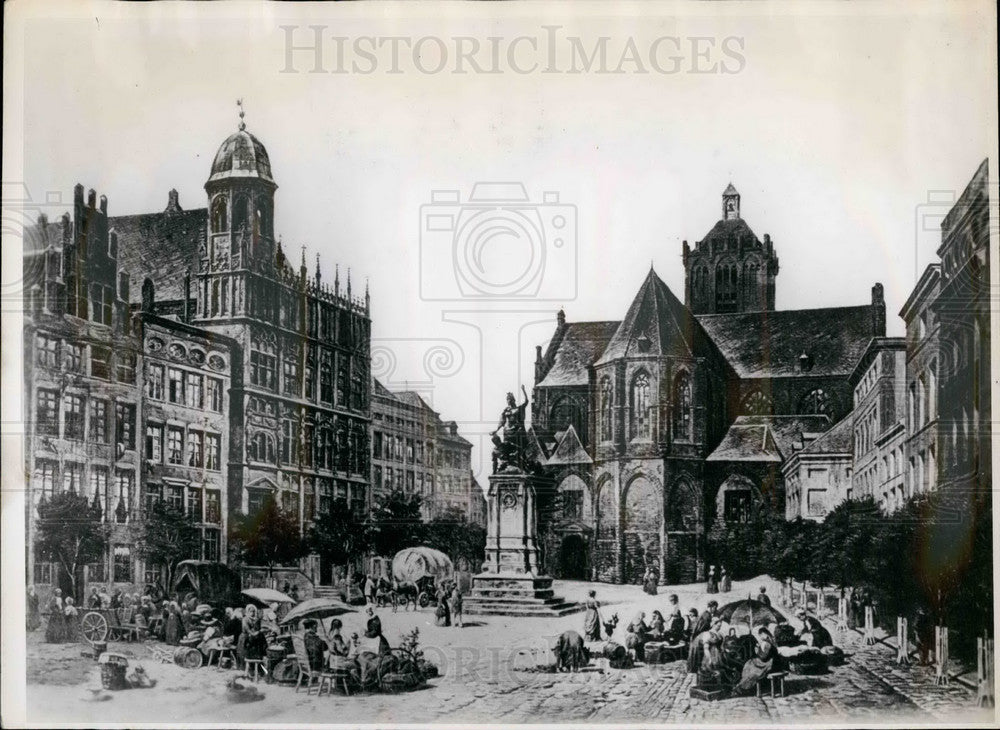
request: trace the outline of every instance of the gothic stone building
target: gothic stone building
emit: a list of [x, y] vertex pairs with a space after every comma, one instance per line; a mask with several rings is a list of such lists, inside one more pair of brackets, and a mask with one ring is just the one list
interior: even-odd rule
[[274, 234], [275, 184], [267, 151], [241, 122], [239, 130], [221, 143], [205, 186], [208, 207], [184, 211], [172, 190], [165, 211], [109, 218], [106, 199], [76, 188], [74, 214], [53, 225], [43, 218], [25, 239], [24, 270], [33, 284], [27, 294], [25, 337], [28, 434], [25, 455], [29, 492], [29, 576], [42, 586], [59, 580], [49, 565], [35, 563], [31, 543], [37, 499], [56, 490], [73, 489], [96, 501], [115, 527], [107, 559], [89, 568], [87, 580], [134, 586], [154, 577], [134, 554], [135, 528], [141, 524], [143, 507], [161, 498], [197, 518], [204, 538], [197, 558], [226, 559], [225, 530], [231, 513], [253, 513], [269, 494], [306, 524], [340, 497], [360, 516], [368, 507], [369, 464], [370, 325], [368, 292], [358, 298], [335, 277], [331, 286], [301, 266], [291, 266]]
[[784, 311], [774, 310], [778, 258], [769, 235], [760, 240], [741, 217], [739, 193], [730, 185], [722, 196], [722, 219], [692, 248], [684, 241], [683, 256], [686, 278], [683, 303], [651, 269], [621, 321], [568, 322], [560, 311], [556, 330], [545, 351], [537, 349], [532, 424], [547, 471], [555, 479], [559, 509], [544, 525], [544, 569], [557, 576], [637, 583], [648, 565], [658, 570], [663, 583], [699, 580], [706, 575], [705, 536], [713, 523], [748, 520], [759, 509], [785, 510], [785, 488], [781, 467], [804, 435], [823, 433], [851, 411], [853, 392], [849, 377], [871, 338], [885, 336], [885, 306], [881, 284], [873, 286], [871, 303], [862, 306]]

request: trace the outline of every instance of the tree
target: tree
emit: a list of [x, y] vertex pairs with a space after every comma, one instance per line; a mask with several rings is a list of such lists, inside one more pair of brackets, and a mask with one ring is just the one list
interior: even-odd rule
[[465, 513], [459, 507], [449, 507], [443, 513], [426, 524], [425, 540], [426, 544], [445, 553], [454, 561], [464, 558], [470, 565], [477, 566], [482, 562], [485, 553], [486, 531], [478, 525], [469, 522]]
[[89, 504], [85, 497], [70, 491], [55, 495], [49, 500], [43, 499], [38, 505], [36, 552], [45, 560], [57, 563], [69, 581], [73, 595], [79, 599], [78, 579], [83, 566], [101, 560], [106, 549], [108, 533], [101, 521], [101, 510], [98, 504]]
[[258, 511], [251, 515], [237, 514], [231, 522], [230, 533], [231, 545], [236, 558], [245, 564], [266, 566], [270, 577], [275, 566], [292, 564], [306, 554], [309, 549], [302, 538], [298, 516], [280, 508], [273, 496], [268, 496]]
[[419, 494], [410, 494], [396, 490], [385, 496], [373, 509], [372, 538], [372, 546], [377, 555], [392, 556], [401, 549], [418, 545], [423, 542], [426, 534], [421, 517], [421, 508], [422, 500]]
[[147, 564], [162, 568], [166, 575], [166, 587], [173, 585], [174, 569], [180, 561], [198, 556], [201, 545], [201, 532], [193, 518], [169, 506], [162, 501], [156, 503], [146, 512], [137, 545], [138, 554], [146, 560]]
[[364, 553], [371, 544], [371, 527], [364, 521], [355, 518], [346, 500], [336, 500], [329, 511], [320, 514], [314, 522], [307, 536], [308, 546], [324, 560], [333, 565], [341, 565], [349, 563], [352, 559]]

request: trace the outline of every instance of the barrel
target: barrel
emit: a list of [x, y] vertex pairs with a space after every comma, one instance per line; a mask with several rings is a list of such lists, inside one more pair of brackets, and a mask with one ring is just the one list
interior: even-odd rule
[[203, 660], [201, 653], [197, 649], [182, 646], [177, 648], [174, 653], [174, 662], [178, 665], [190, 669], [200, 668]]

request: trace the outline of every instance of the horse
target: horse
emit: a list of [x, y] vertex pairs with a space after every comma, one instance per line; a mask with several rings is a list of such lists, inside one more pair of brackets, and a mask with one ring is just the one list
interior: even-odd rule
[[412, 604], [414, 612], [417, 610], [417, 605], [419, 590], [416, 584], [411, 582], [398, 583], [394, 592], [397, 605], [401, 607], [404, 611]]

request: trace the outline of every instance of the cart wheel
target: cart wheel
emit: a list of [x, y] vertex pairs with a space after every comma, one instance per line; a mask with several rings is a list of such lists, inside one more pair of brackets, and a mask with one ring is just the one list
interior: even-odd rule
[[182, 666], [187, 669], [196, 669], [201, 667], [203, 662], [203, 657], [200, 651], [194, 648], [190, 648], [184, 656]]
[[102, 614], [92, 611], [85, 614], [81, 622], [81, 631], [86, 640], [92, 644], [105, 641], [109, 634], [110, 629], [108, 621]]
[[421, 593], [419, 597], [419, 606], [422, 608], [426, 608], [430, 603], [430, 598], [427, 593]]

